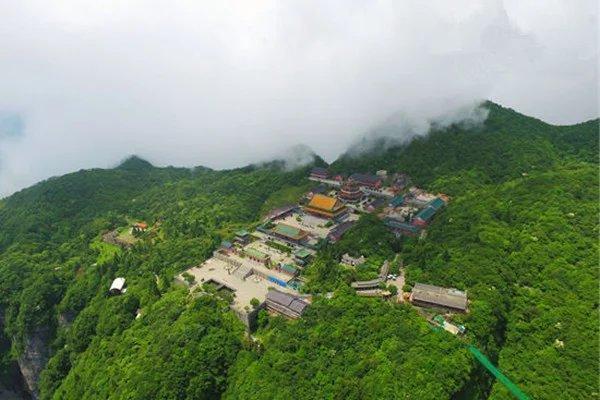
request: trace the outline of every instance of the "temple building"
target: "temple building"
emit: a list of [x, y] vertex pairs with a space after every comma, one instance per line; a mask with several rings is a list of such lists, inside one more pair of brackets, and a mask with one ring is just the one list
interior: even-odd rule
[[294, 265], [285, 263], [279, 263], [276, 268], [278, 271], [291, 276], [294, 277], [298, 275], [298, 270]]
[[326, 179], [329, 177], [329, 173], [328, 172], [325, 168], [316, 167], [312, 169], [310, 175], [311, 178], [322, 179]]
[[235, 242], [242, 244], [247, 244], [249, 241], [250, 237], [250, 233], [247, 231], [242, 229], [236, 232], [235, 233]]
[[268, 214], [266, 219], [273, 221], [279, 219], [284, 218], [293, 213], [297, 208], [297, 206], [293, 204], [288, 205], [284, 206], [271, 210]]
[[342, 186], [338, 194], [338, 197], [348, 202], [358, 202], [361, 198], [363, 194], [359, 187], [357, 183], [352, 182], [348, 182]]
[[378, 189], [381, 188], [383, 181], [381, 177], [370, 175], [368, 174], [356, 173], [349, 176], [349, 181], [354, 182], [361, 186], [363, 186], [374, 189]]
[[272, 228], [269, 233], [281, 239], [292, 242], [298, 244], [302, 243], [308, 239], [309, 234], [308, 232], [286, 224], [279, 223]]
[[286, 293], [275, 290], [269, 290], [266, 297], [266, 307], [268, 311], [279, 314], [292, 319], [296, 319], [302, 316], [309, 304], [299, 297]]
[[431, 220], [436, 213], [446, 204], [441, 198], [437, 197], [428, 203], [425, 208], [422, 209], [415, 217], [412, 222], [415, 226], [423, 227], [427, 225]]
[[259, 250], [252, 248], [246, 248], [243, 252], [245, 256], [254, 261], [261, 264], [266, 265], [270, 265], [270, 256], [267, 254]]
[[343, 202], [338, 199], [331, 197], [318, 194], [313, 196], [308, 205], [304, 207], [304, 211], [311, 214], [324, 218], [333, 219], [345, 214], [347, 211], [347, 209]]
[[467, 295], [466, 293], [453, 288], [444, 288], [426, 284], [416, 283], [410, 295], [410, 300], [413, 304], [426, 307], [430, 307], [441, 308], [453, 311], [467, 312]]
[[298, 264], [302, 266], [306, 266], [312, 257], [312, 253], [311, 253], [307, 250], [303, 248], [299, 248], [301, 249], [296, 250], [293, 255], [294, 257], [294, 261]]
[[327, 235], [327, 239], [332, 243], [334, 243], [340, 240], [345, 233], [353, 226], [355, 222], [351, 221], [344, 221], [331, 230], [329, 234]]

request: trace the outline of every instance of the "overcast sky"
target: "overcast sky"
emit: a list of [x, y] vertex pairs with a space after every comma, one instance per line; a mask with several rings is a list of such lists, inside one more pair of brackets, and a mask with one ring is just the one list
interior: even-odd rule
[[138, 154], [157, 165], [233, 167], [274, 157], [295, 144], [305, 143], [330, 161], [340, 154], [356, 137], [397, 112], [417, 126], [425, 126], [430, 119], [470, 107], [486, 98], [552, 123], [571, 124], [598, 116], [598, 13], [596, 1], [508, 1], [323, 1], [196, 1], [0, 0], [0, 197], [48, 177], [84, 168], [113, 166], [128, 154]]

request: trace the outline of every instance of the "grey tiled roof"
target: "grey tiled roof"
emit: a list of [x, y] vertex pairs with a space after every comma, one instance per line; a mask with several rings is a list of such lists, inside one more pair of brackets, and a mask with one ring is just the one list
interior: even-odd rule
[[275, 290], [270, 290], [267, 294], [267, 300], [269, 300], [284, 307], [288, 308], [300, 314], [302, 314], [308, 304], [302, 300], [292, 295]]
[[416, 283], [412, 290], [412, 300], [420, 301], [457, 309], [466, 310], [467, 306], [467, 297], [466, 293], [455, 289], [450, 289], [426, 284]]

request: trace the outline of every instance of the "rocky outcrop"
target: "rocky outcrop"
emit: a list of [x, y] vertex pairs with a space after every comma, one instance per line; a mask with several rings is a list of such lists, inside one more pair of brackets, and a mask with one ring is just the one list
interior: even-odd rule
[[70, 326], [73, 322], [77, 314], [73, 311], [65, 311], [67, 312], [60, 313], [58, 316], [58, 321], [59, 327], [64, 328]]
[[49, 348], [48, 343], [49, 339], [49, 330], [45, 328], [41, 328], [25, 337], [23, 351], [17, 361], [26, 386], [33, 399], [38, 399], [38, 384], [41, 373], [49, 358]]

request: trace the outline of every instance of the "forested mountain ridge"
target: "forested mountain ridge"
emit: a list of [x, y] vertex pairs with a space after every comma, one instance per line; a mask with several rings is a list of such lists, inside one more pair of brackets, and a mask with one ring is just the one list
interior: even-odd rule
[[[6, 372], [15, 358], [27, 369], [29, 350], [38, 350], [48, 362], [39, 381], [39, 397], [61, 399], [90, 398], [244, 398], [507, 398], [507, 393], [478, 366], [456, 339], [432, 332], [411, 309], [370, 299], [357, 299], [348, 287], [348, 278], [336, 263], [336, 256], [353, 246], [384, 257], [399, 251], [405, 263], [409, 282], [425, 281], [469, 290], [473, 309], [465, 318], [469, 340], [478, 345], [533, 398], [596, 398], [597, 346], [597, 214], [598, 120], [567, 127], [552, 126], [488, 102], [489, 115], [483, 127], [477, 129], [449, 128], [378, 153], [342, 157], [330, 167], [341, 172], [385, 170], [407, 172], [420, 185], [452, 195], [452, 202], [431, 226], [425, 239], [396, 242], [376, 220], [365, 219], [341, 242], [325, 251], [306, 272], [315, 290], [334, 290], [334, 299], [319, 298], [304, 319], [293, 323], [275, 318], [262, 323], [258, 332], [263, 346], [244, 339], [241, 326], [219, 299], [194, 299], [170, 284], [174, 273], [203, 260], [232, 230], [253, 225], [268, 208], [296, 200], [308, 187], [307, 168], [285, 172], [278, 163], [226, 171], [155, 167], [134, 157], [115, 169], [81, 171], [46, 181], [4, 199], [0, 211], [0, 299], [4, 328], [1, 368]], [[134, 221], [143, 220], [156, 227], [127, 252], [99, 245], [100, 233]], [[108, 297], [105, 291], [114, 276], [126, 276], [130, 288], [124, 296]], [[42, 337], [46, 347], [31, 339]]]
[[[519, 177], [522, 173], [537, 169], [542, 170], [550, 168], [568, 159], [597, 163], [599, 151], [598, 138], [598, 119], [570, 126], [554, 126], [488, 101], [482, 105], [488, 113], [483, 125], [467, 129], [458, 125], [431, 131], [428, 136], [417, 137], [406, 144], [394, 145], [394, 141], [381, 140], [377, 145], [372, 144], [368, 135], [356, 146], [372, 150], [364, 152], [351, 150], [332, 163], [331, 168], [336, 171], [345, 172], [360, 170], [370, 170], [387, 169], [407, 172], [417, 184], [430, 184], [436, 179], [455, 176], [467, 172], [473, 176], [473, 182], [477, 184], [492, 184]], [[394, 135], [392, 127], [389, 135]]]

